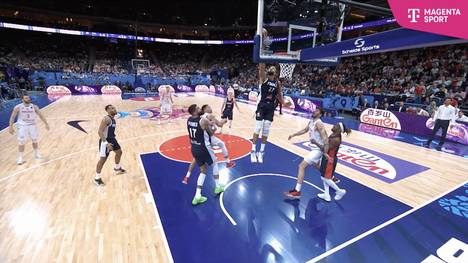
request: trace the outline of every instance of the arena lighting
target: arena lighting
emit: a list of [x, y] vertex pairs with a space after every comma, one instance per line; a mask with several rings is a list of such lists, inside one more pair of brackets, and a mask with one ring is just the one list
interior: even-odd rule
[[[150, 42], [170, 43], [187, 44], [200, 44], [204, 45], [207, 44], [211, 45], [234, 44], [252, 44], [255, 42], [249, 39], [243, 40], [199, 40], [179, 39], [175, 39], [152, 37], [147, 37], [131, 35], [109, 33], [99, 32], [83, 31], [64, 29], [18, 24], [14, 23], [0, 22], [0, 28], [5, 28], [30, 31], [61, 34], [72, 35], [78, 35], [92, 37], [96, 37], [131, 40], [138, 40]], [[397, 21], [393, 18], [389, 18], [346, 26], [343, 27], [343, 32], [372, 27], [395, 23]], [[312, 33], [304, 35], [300, 35], [293, 37], [298, 39], [303, 38], [313, 37]], [[287, 36], [282, 38], [274, 38], [272, 42], [280, 42], [287, 41]], [[166, 30], [160, 27], [160, 31], [164, 31]]]

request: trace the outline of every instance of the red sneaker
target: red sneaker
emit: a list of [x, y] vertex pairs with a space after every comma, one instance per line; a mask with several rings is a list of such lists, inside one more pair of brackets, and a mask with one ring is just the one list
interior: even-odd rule
[[190, 178], [185, 176], [182, 181], [183, 184], [188, 184], [189, 179]]
[[234, 167], [236, 163], [234, 161], [230, 161], [226, 163], [226, 168], [230, 168]]
[[291, 198], [295, 199], [299, 199], [301, 196], [301, 192], [299, 191], [294, 190], [290, 190], [290, 191], [284, 193], [285, 196]]

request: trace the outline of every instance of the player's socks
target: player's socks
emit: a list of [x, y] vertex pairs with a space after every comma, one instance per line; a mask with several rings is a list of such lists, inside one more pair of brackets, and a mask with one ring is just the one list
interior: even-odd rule
[[329, 192], [329, 186], [327, 182], [326, 183], [326, 179], [322, 178], [324, 189], [324, 193], [321, 193], [317, 194], [318, 197], [328, 202], [332, 200], [331, 199]]
[[252, 152], [256, 152], [256, 144], [254, 143], [252, 143]]
[[301, 183], [297, 183], [295, 189], [296, 191], [300, 192], [301, 190], [302, 184]]
[[17, 164], [20, 165], [24, 163], [24, 158], [23, 160], [24, 154], [24, 152], [19, 152], [19, 155], [17, 160]]
[[259, 163], [263, 163], [264, 151], [261, 151], [257, 153], [257, 158]]
[[254, 149], [251, 153], [251, 161], [252, 163], [256, 163], [257, 161], [257, 155]]
[[261, 145], [260, 152], [264, 152], [265, 150], [266, 143], [265, 145], [265, 143], [261, 143]]
[[42, 157], [38, 149], [34, 149], [34, 155], [36, 159], [42, 159]]

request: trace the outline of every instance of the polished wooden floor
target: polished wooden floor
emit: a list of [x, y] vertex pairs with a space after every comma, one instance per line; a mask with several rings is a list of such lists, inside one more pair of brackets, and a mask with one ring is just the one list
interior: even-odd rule
[[[155, 121], [131, 117], [117, 120], [117, 136], [123, 150], [122, 164], [129, 172], [123, 175], [113, 175], [111, 158], [103, 169], [103, 180], [108, 184], [103, 188], [97, 188], [92, 182], [97, 157], [97, 129], [104, 113], [103, 107], [111, 102], [120, 111], [129, 111], [148, 106], [158, 106], [159, 102], [122, 101], [119, 96], [74, 96], [60, 99], [42, 110], [52, 129], [47, 132], [40, 123], [40, 146], [44, 160], [34, 161], [30, 144], [26, 148], [26, 163], [20, 166], [16, 165], [17, 149], [17, 140], [4, 129], [0, 134], [0, 262], [169, 262], [161, 225], [148, 194], [149, 190], [139, 162], [139, 153], [156, 151], [158, 145], [165, 140], [186, 133], [185, 120], [157, 125]], [[388, 184], [342, 165], [338, 165], [337, 172], [412, 206], [419, 205], [468, 179], [468, 161], [463, 158], [355, 131], [345, 141], [430, 167], [427, 171], [392, 184]], [[285, 115], [277, 116], [271, 130], [270, 141], [303, 156], [306, 152], [287, 141], [287, 136], [305, 125], [307, 120], [299, 117]], [[250, 138], [254, 125], [253, 115], [254, 107], [239, 103], [242, 113], [236, 112], [232, 133]], [[176, 104], [182, 105], [210, 103], [216, 112], [221, 108], [222, 99], [198, 93], [195, 97], [176, 98]], [[73, 120], [89, 120], [80, 124], [88, 133], [84, 133], [65, 124]], [[294, 177], [297, 171], [291, 171]]]

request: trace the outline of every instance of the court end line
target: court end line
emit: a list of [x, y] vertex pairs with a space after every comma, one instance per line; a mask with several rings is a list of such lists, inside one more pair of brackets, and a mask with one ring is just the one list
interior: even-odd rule
[[[240, 180], [252, 177], [263, 176], [271, 176], [282, 177], [291, 179], [295, 180], [298, 178], [290, 176], [281, 174], [273, 173], [255, 173], [257, 174], [252, 174], [240, 177], [230, 182], [225, 186], [225, 190], [220, 196], [219, 200], [221, 209], [225, 215], [234, 226], [236, 226], [237, 224], [238, 223], [234, 220], [225, 207], [224, 204], [223, 200], [224, 194], [231, 185], [236, 182]], [[322, 192], [324, 192], [324, 190], [313, 184], [305, 180], [304, 179], [304, 183], [309, 185], [313, 187]]]
[[373, 233], [383, 228], [388, 225], [389, 225], [410, 214], [424, 207], [451, 192], [468, 183], [468, 180], [463, 183], [458, 185], [430, 200], [420, 206], [409, 210], [371, 229], [345, 242], [335, 247], [316, 257], [309, 260], [305, 263], [314, 263], [319, 261], [352, 244]]

